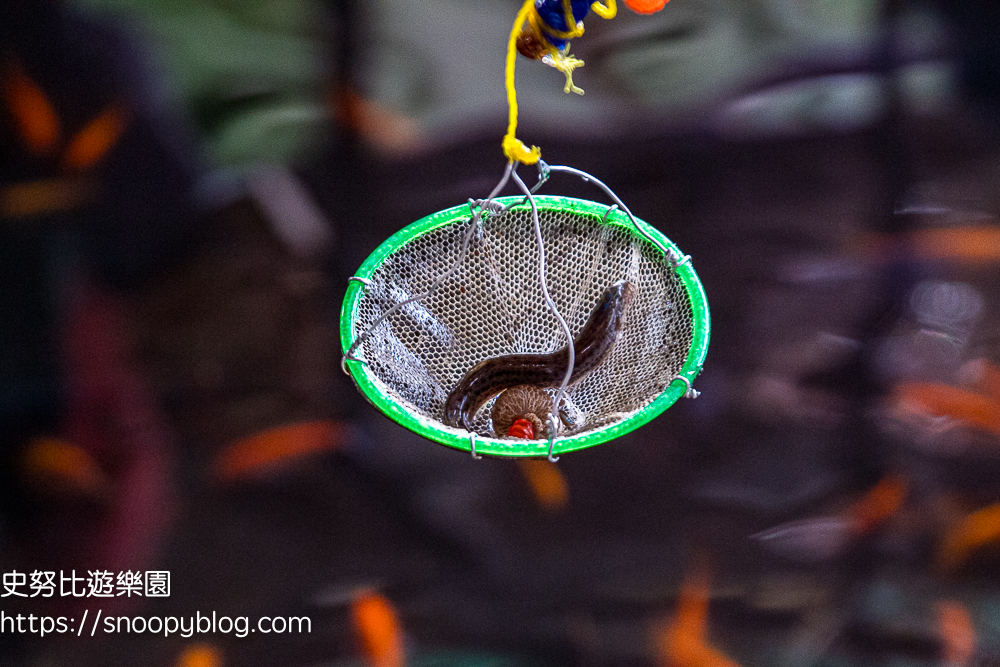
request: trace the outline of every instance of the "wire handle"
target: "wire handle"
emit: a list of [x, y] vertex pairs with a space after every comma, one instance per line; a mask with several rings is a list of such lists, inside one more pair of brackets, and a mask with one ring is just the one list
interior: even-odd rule
[[591, 174], [575, 168], [566, 166], [552, 166], [539, 159], [538, 166], [539, 172], [538, 181], [531, 191], [533, 195], [550, 177], [552, 172], [560, 172], [572, 174], [579, 177], [585, 182], [591, 182], [596, 185], [615, 202], [616, 206], [626, 213], [638, 233], [663, 253], [670, 261], [673, 268], [686, 264], [690, 264], [690, 255], [681, 256], [664, 246], [639, 225], [638, 220], [631, 211], [608, 185]]

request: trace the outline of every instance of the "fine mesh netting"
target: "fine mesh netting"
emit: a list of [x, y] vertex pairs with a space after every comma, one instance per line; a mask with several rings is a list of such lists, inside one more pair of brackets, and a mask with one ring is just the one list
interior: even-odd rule
[[[441, 423], [448, 394], [477, 363], [497, 356], [516, 353], [552, 353], [568, 344], [554, 316], [546, 307], [539, 282], [538, 259], [530, 206], [519, 206], [502, 213], [484, 216], [480, 231], [473, 234], [463, 262], [456, 266], [473, 218], [440, 227], [411, 240], [388, 255], [374, 271], [355, 312], [354, 339], [371, 330], [354, 353], [365, 362], [378, 388], [407, 410], [448, 429]], [[606, 361], [566, 391], [561, 436], [583, 433], [626, 419], [653, 401], [681, 371], [692, 345], [693, 325], [692, 306], [684, 284], [662, 252], [638, 234], [620, 211], [603, 223], [600, 215], [548, 207], [539, 196], [539, 220], [545, 247], [548, 290], [576, 338], [606, 289], [621, 278], [631, 281], [638, 290], [621, 337]], [[491, 401], [477, 415], [472, 425], [479, 436], [494, 437], [489, 420]], [[431, 288], [436, 279], [454, 270], [430, 296], [398, 307], [400, 303]], [[372, 325], [395, 306], [396, 310], [372, 329]]]

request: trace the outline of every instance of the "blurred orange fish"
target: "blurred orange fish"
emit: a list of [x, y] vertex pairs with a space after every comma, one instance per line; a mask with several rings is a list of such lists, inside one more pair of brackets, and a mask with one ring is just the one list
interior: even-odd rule
[[522, 459], [519, 461], [522, 472], [529, 483], [539, 504], [545, 509], [552, 512], [562, 511], [568, 503], [569, 495], [568, 485], [564, 477], [556, 465], [547, 460], [537, 459]]
[[889, 474], [848, 508], [845, 513], [851, 525], [851, 531], [856, 535], [866, 535], [882, 524], [897, 512], [903, 505], [906, 498], [908, 486], [906, 478], [897, 474]]
[[937, 553], [937, 562], [940, 569], [946, 572], [954, 571], [964, 563], [974, 551], [986, 545], [1000, 540], [1000, 504], [994, 504], [970, 513], [945, 533]]
[[344, 125], [355, 132], [375, 148], [392, 153], [405, 154], [415, 152], [425, 145], [427, 140], [415, 119], [395, 111], [389, 107], [364, 97], [351, 88], [343, 88], [334, 94], [331, 103], [336, 118]]
[[674, 615], [668, 623], [656, 629], [654, 638], [660, 667], [740, 667], [738, 663], [707, 643], [708, 613], [710, 593], [710, 567], [702, 561], [691, 568], [681, 586]]
[[967, 423], [996, 435], [1000, 435], [1000, 400], [972, 391], [941, 383], [924, 383], [914, 382], [901, 384], [896, 390], [896, 400], [918, 406], [923, 410], [935, 416], [946, 416], [961, 420]]
[[233, 443], [218, 455], [214, 465], [216, 480], [227, 482], [256, 477], [309, 455], [339, 447], [345, 438], [345, 427], [341, 423], [330, 420], [317, 420], [291, 424], [269, 429]]
[[949, 600], [942, 600], [936, 606], [938, 624], [943, 644], [942, 663], [945, 667], [967, 667], [971, 662], [975, 652], [976, 636], [975, 628], [968, 610], [959, 601]]
[[861, 244], [861, 252], [877, 260], [890, 260], [901, 256], [926, 261], [944, 261], [972, 265], [988, 265], [1000, 261], [1000, 227], [992, 225], [966, 225], [968, 226], [920, 229], [900, 235], [873, 235], [865, 238]]
[[[128, 112], [122, 104], [111, 104], [73, 136], [68, 139], [58, 166], [59, 176], [9, 184], [0, 189], [0, 217], [15, 218], [71, 210], [86, 203], [94, 195], [95, 185], [83, 174], [98, 163], [118, 142], [128, 123]], [[34, 156], [49, 156], [59, 151], [62, 131], [57, 111], [43, 91], [28, 75], [17, 61], [8, 63], [0, 74], [0, 94], [23, 146]]]
[[66, 148], [62, 161], [63, 168], [70, 170], [81, 170], [94, 166], [117, 143], [127, 124], [127, 112], [120, 104], [111, 106], [91, 121], [73, 137]]
[[107, 476], [91, 455], [79, 446], [61, 439], [46, 437], [38, 437], [29, 442], [21, 458], [22, 470], [28, 481], [39, 490], [51, 493], [75, 495], [79, 494], [96, 498], [105, 497], [110, 489], [110, 483]]
[[[0, 89], [7, 107], [24, 144], [34, 155], [48, 155], [56, 149], [60, 141], [61, 128], [57, 112], [40, 87], [32, 80], [17, 62], [7, 66]], [[69, 139], [61, 162], [64, 169], [74, 171], [93, 167], [117, 143], [127, 124], [127, 111], [121, 104], [112, 104]]]
[[175, 667], [222, 667], [223, 663], [221, 652], [214, 645], [203, 643], [197, 643], [185, 648], [179, 656]]
[[1000, 261], [1000, 227], [982, 225], [951, 228], [935, 228], [919, 230], [911, 233], [909, 238], [910, 246], [915, 255], [920, 259], [961, 261], [974, 264], [993, 263]]
[[351, 614], [355, 633], [360, 642], [364, 658], [371, 667], [403, 667], [406, 661], [402, 629], [390, 600], [374, 592], [368, 592], [355, 599], [351, 605]]
[[60, 131], [58, 115], [42, 90], [28, 76], [19, 64], [13, 63], [6, 68], [2, 89], [6, 105], [24, 144], [34, 155], [45, 155], [51, 153], [59, 140]]
[[905, 503], [908, 485], [905, 477], [895, 474], [889, 474], [842, 512], [834, 516], [808, 518], [782, 524], [753, 535], [770, 551], [784, 557], [801, 562], [818, 562], [841, 555], [855, 540], [874, 531], [900, 510]]

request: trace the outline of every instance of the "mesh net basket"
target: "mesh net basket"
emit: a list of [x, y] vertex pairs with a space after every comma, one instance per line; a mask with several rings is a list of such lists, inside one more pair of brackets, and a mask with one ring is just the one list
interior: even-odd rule
[[[401, 425], [443, 445], [495, 456], [538, 456], [567, 452], [606, 442], [650, 421], [688, 392], [705, 359], [709, 335], [709, 311], [701, 283], [687, 260], [676, 265], [635, 227], [681, 258], [678, 248], [654, 228], [613, 207], [571, 198], [535, 195], [544, 248], [548, 291], [575, 337], [610, 284], [625, 278], [638, 288], [620, 338], [608, 357], [593, 371], [568, 388], [561, 409], [563, 425], [550, 451], [550, 440], [520, 440], [494, 435], [489, 418], [492, 400], [479, 411], [472, 423], [475, 435], [444, 423], [444, 404], [450, 392], [477, 363], [497, 356], [518, 353], [551, 353], [567, 345], [566, 336], [542, 297], [531, 207], [524, 197], [500, 197], [494, 201], [509, 208], [499, 214], [486, 212], [470, 236], [470, 226], [477, 224], [467, 204], [439, 212], [408, 226], [387, 240], [367, 259], [348, 288], [341, 317], [341, 341], [345, 353], [354, 346], [353, 357], [344, 364], [360, 390], [374, 406]], [[399, 305], [434, 286], [435, 280], [451, 271], [426, 298]]]

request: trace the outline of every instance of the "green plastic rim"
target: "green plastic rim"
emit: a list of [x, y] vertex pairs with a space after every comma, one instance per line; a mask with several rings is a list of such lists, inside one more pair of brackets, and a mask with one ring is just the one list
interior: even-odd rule
[[[676, 270], [690, 301], [693, 324], [691, 347], [681, 371], [658, 397], [625, 420], [589, 431], [556, 439], [552, 452], [556, 455], [599, 445], [624, 435], [651, 421], [684, 396], [702, 369], [710, 338], [710, 315], [704, 288], [689, 261], [677, 266]], [[345, 366], [357, 387], [371, 404], [398, 424], [437, 443], [469, 452], [473, 451], [468, 431], [451, 427], [410, 411], [383, 389], [364, 362], [347, 360]], [[379, 246], [360, 267], [355, 277], [368, 280], [388, 257], [415, 240], [444, 226], [467, 222], [470, 215], [469, 204], [464, 204], [429, 215], [399, 231]], [[609, 210], [609, 206], [590, 201], [558, 196], [534, 195], [537, 210], [594, 216], [601, 220], [607, 213], [606, 224], [627, 228], [632, 235], [637, 234], [630, 218], [620, 209]], [[546, 457], [549, 453], [549, 440], [516, 440], [492, 438], [476, 435], [474, 453], [505, 457]], [[362, 283], [352, 280], [347, 289], [341, 312], [340, 331], [342, 349], [345, 354], [361, 332], [355, 330], [356, 317], [364, 288]], [[681, 258], [685, 255], [657, 229], [637, 218], [637, 222], [644, 232]], [[523, 196], [499, 197], [495, 201], [516, 210], [530, 207]]]

